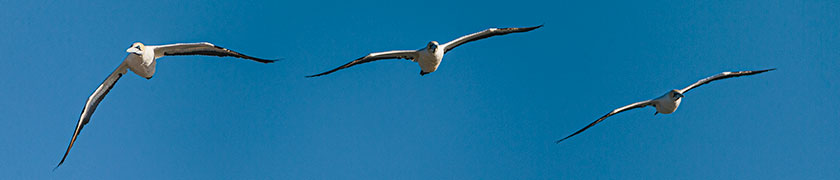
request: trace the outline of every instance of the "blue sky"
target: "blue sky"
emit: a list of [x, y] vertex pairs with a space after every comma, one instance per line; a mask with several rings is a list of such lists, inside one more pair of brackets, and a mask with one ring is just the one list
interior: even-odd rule
[[[40, 2], [0, 0], [0, 98], [0, 126], [0, 175], [5, 179], [839, 179], [840, 171], [840, 102], [835, 101], [840, 90], [840, 2], [836, 1], [550, 1], [414, 2], [363, 1], [350, 4], [327, 1], [265, 2], [255, 1], [140, 1]], [[167, 57], [158, 60], [156, 76], [149, 81], [132, 73], [123, 77], [102, 103], [80, 136], [64, 165], [52, 172], [63, 154], [86, 98], [126, 55], [124, 50], [136, 41], [151, 44], [206, 41], [253, 56], [285, 59], [270, 65], [232, 58], [204, 57]], [[546, 26], [532, 32], [495, 37], [473, 42], [447, 54], [437, 72], [420, 77], [418, 65], [400, 59], [361, 65], [318, 78], [302, 77], [325, 71], [371, 52], [399, 49], [419, 49], [432, 40], [443, 42], [490, 27], [532, 26], [541, 24]], [[652, 107], [621, 113], [560, 144], [553, 143], [617, 107], [655, 97], [719, 72], [779, 68], [769, 73], [715, 82], [687, 93], [677, 113], [654, 116]]]

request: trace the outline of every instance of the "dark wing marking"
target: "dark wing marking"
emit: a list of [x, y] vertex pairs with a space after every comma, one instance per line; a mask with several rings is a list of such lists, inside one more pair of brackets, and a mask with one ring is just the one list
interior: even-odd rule
[[394, 50], [396, 51], [391, 51], [372, 53], [365, 56], [352, 61], [329, 71], [324, 72], [319, 74], [306, 76], [307, 77], [315, 77], [325, 75], [343, 69], [356, 65], [371, 62], [379, 60], [390, 59], [401, 59], [414, 60], [417, 55], [417, 51], [413, 50]]
[[154, 48], [156, 58], [164, 56], [172, 56], [195, 55], [203, 55], [210, 56], [227, 57], [227, 56], [240, 58], [252, 60], [263, 63], [272, 63], [278, 60], [271, 60], [253, 57], [221, 47], [214, 45], [210, 43], [202, 42], [204, 43], [183, 43], [167, 45], [155, 46], [150, 46]]
[[757, 74], [769, 71], [775, 70], [775, 68], [771, 69], [769, 69], [753, 71], [747, 71], [727, 72], [723, 72], [719, 74], [709, 77], [700, 80], [681, 90], [681, 93], [685, 93], [694, 88], [698, 87], [702, 85], [707, 84], [713, 81], [719, 80], [736, 77]]
[[64, 162], [77, 137], [84, 126], [89, 122], [92, 115], [99, 104], [113, 87], [120, 77], [126, 73], [127, 64], [124, 61], [115, 71], [111, 73], [93, 93], [87, 100], [83, 109], [81, 113], [79, 121], [75, 129], [74, 133], [66, 151], [62, 159], [54, 169], [59, 167]]
[[609, 117], [615, 114], [632, 109], [644, 107], [652, 104], [653, 100], [648, 100], [644, 101], [638, 102], [619, 108], [614, 110], [601, 117], [595, 121], [591, 123], [585, 127], [574, 133], [562, 139], [556, 141], [555, 143], [560, 143], [560, 142], [578, 134], [600, 122]]
[[443, 45], [445, 49], [444, 53], [451, 51], [454, 48], [466, 43], [482, 39], [494, 36], [503, 35], [511, 33], [526, 32], [542, 27], [544, 25], [539, 25], [539, 26], [519, 28], [502, 28], [500, 29], [496, 28], [492, 28], [488, 29], [461, 37], [447, 43]]

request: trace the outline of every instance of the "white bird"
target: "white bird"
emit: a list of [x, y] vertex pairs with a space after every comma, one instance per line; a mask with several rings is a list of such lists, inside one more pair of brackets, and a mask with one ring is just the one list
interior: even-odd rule
[[223, 57], [228, 56], [252, 60], [263, 63], [271, 63], [277, 60], [270, 60], [252, 57], [217, 46], [207, 42], [197, 43], [182, 43], [165, 45], [147, 46], [139, 42], [135, 42], [130, 48], [125, 51], [129, 53], [122, 63], [109, 75], [87, 100], [83, 109], [71, 140], [67, 149], [62, 159], [55, 168], [57, 168], [64, 162], [77, 137], [82, 129], [89, 121], [93, 113], [98, 105], [112, 88], [121, 76], [127, 73], [127, 69], [142, 77], [149, 79], [154, 75], [155, 71], [156, 59], [165, 56], [194, 55], [202, 55]]
[[363, 57], [359, 58], [341, 66], [329, 71], [314, 75], [306, 76], [307, 77], [313, 77], [325, 75], [330, 73], [356, 65], [384, 59], [407, 59], [418, 63], [421, 68], [420, 75], [425, 75], [435, 71], [438, 67], [445, 53], [449, 52], [456, 47], [466, 43], [494, 36], [503, 35], [511, 33], [526, 32], [542, 27], [543, 25], [521, 28], [492, 28], [488, 29], [461, 37], [441, 45], [436, 41], [429, 42], [426, 47], [418, 50], [397, 50], [381, 52], [371, 53]]
[[655, 115], [659, 113], [668, 114], [673, 113], [678, 107], [681, 101], [683, 94], [694, 88], [698, 87], [704, 84], [707, 84], [713, 81], [735, 77], [748, 75], [752, 75], [774, 70], [776, 68], [763, 70], [751, 71], [725, 72], [709, 77], [700, 80], [682, 89], [674, 89], [657, 98], [634, 103], [623, 107], [618, 108], [610, 112], [578, 131], [560, 140], [556, 141], [556, 143], [560, 143], [560, 142], [578, 134], [609, 117], [618, 113], [637, 108], [641, 108], [647, 106], [654, 106], [656, 109]]

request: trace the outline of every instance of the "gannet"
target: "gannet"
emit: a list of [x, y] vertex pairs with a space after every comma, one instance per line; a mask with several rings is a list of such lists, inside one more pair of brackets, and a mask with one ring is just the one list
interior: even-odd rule
[[503, 35], [511, 33], [526, 32], [542, 27], [543, 25], [520, 28], [491, 28], [461, 37], [441, 45], [436, 41], [430, 41], [426, 47], [416, 50], [397, 50], [372, 53], [331, 70], [319, 74], [307, 76], [305, 77], [313, 77], [325, 75], [330, 73], [356, 65], [384, 59], [407, 59], [418, 63], [421, 69], [420, 74], [422, 76], [430, 73], [436, 71], [441, 62], [444, 54], [461, 45], [470, 42], [494, 36]]
[[139, 42], [135, 42], [126, 51], [128, 54], [124, 60], [100, 85], [87, 100], [83, 109], [71, 140], [63, 157], [55, 168], [58, 168], [65, 160], [76, 139], [83, 127], [87, 124], [98, 105], [112, 88], [122, 75], [126, 74], [128, 69], [140, 76], [150, 80], [155, 72], [156, 59], [166, 56], [197, 55], [216, 56], [223, 57], [228, 56], [252, 60], [263, 63], [271, 63], [277, 61], [252, 57], [224, 48], [206, 42], [196, 43], [183, 43], [164, 45], [145, 45]]
[[763, 70], [751, 71], [725, 72], [709, 77], [700, 80], [682, 89], [674, 89], [657, 98], [634, 103], [615, 109], [576, 132], [562, 139], [556, 141], [556, 143], [560, 143], [560, 142], [578, 134], [609, 117], [618, 113], [637, 108], [641, 108], [647, 106], [654, 106], [656, 109], [655, 115], [659, 113], [666, 114], [673, 113], [678, 107], [682, 100], [683, 94], [691, 90], [704, 84], [707, 84], [713, 81], [742, 76], [757, 74], [774, 70], [776, 68]]

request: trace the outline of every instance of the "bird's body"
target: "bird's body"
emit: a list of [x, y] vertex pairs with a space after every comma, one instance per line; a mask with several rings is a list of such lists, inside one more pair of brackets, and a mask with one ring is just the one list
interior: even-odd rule
[[329, 71], [314, 75], [306, 76], [309, 77], [313, 77], [325, 75], [330, 73], [356, 65], [384, 59], [407, 59], [418, 63], [421, 69], [420, 75], [425, 75], [437, 70], [444, 56], [444, 54], [461, 45], [470, 42], [494, 36], [503, 35], [511, 33], [526, 32], [542, 27], [542, 25], [538, 26], [521, 28], [492, 28], [464, 36], [441, 45], [436, 41], [430, 41], [427, 46], [418, 50], [399, 50], [371, 53], [365, 56], [352, 61]]
[[127, 55], [124, 61], [126, 62], [126, 66], [133, 72], [139, 76], [143, 77], [147, 79], [151, 79], [154, 75], [155, 71], [156, 61], [152, 60], [148, 63], [146, 63], [141, 55], [132, 54], [128, 54], [130, 55]]
[[676, 111], [682, 99], [680, 94], [678, 90], [673, 90], [669, 92], [653, 100], [652, 99], [651, 105], [655, 107], [657, 113], [666, 114], [670, 114]]
[[156, 59], [165, 56], [188, 55], [207, 55], [224, 57], [229, 56], [257, 61], [257, 62], [270, 63], [277, 60], [269, 60], [252, 57], [207, 43], [187, 43], [163, 45], [151, 46], [147, 46], [138, 42], [133, 44], [130, 48], [125, 51], [129, 53], [123, 61], [101, 84], [91, 95], [87, 100], [83, 109], [69, 145], [62, 159], [56, 167], [59, 167], [65, 160], [76, 139], [83, 128], [90, 120], [93, 113], [105, 96], [111, 90], [122, 75], [126, 74], [128, 69], [140, 76], [149, 79], [155, 75]]
[[417, 51], [418, 57], [414, 60], [418, 63], [421, 68], [421, 74], [424, 75], [436, 71], [442, 61], [444, 54], [445, 54], [441, 47], [434, 41], [429, 43], [435, 46], [430, 46]]
[[637, 108], [641, 108], [647, 106], [654, 106], [656, 110], [655, 114], [659, 113], [666, 114], [670, 114], [676, 111], [679, 106], [684, 95], [683, 94], [691, 90], [704, 84], [707, 84], [713, 81], [718, 80], [748, 75], [752, 75], [774, 70], [776, 69], [765, 69], [767, 70], [749, 71], [727, 72], [723, 72], [713, 76], [702, 79], [694, 83], [683, 89], [674, 89], [657, 98], [638, 102], [618, 108], [610, 112], [576, 132], [555, 142], [558, 143], [582, 132], [609, 117], [618, 113]]

